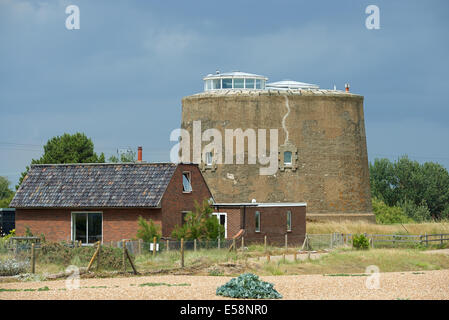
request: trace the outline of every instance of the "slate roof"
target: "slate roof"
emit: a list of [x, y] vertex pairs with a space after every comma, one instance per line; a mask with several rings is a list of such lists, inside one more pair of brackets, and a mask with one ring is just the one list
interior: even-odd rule
[[171, 163], [131, 163], [129, 164], [62, 164], [32, 165], [26, 177], [11, 202], [10, 207], [20, 208], [71, 207], [97, 208], [104, 207], [159, 207], [161, 199], [178, 165]]

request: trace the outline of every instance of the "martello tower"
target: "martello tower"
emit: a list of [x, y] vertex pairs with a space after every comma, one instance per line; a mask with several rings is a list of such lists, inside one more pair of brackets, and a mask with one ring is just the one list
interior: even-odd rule
[[[307, 219], [362, 219], [374, 221], [372, 211], [363, 106], [363, 97], [349, 92], [349, 86], [343, 91], [321, 89], [316, 85], [293, 81], [281, 81], [267, 84], [267, 77], [241, 72], [217, 73], [204, 77], [204, 92], [185, 97], [182, 101], [182, 128], [187, 130], [192, 138], [194, 131], [194, 122], [201, 124], [201, 132], [216, 128], [223, 136], [222, 150], [203, 150], [200, 166], [216, 202], [250, 202], [255, 199], [259, 202], [307, 202]], [[257, 134], [260, 129], [266, 129], [266, 139], [267, 151], [270, 147], [269, 129], [276, 129], [278, 133], [277, 163], [275, 173], [267, 175], [260, 174], [261, 162], [249, 163], [249, 136], [244, 137], [244, 147], [245, 159], [243, 164], [224, 163], [226, 129], [254, 130]], [[236, 152], [236, 138], [232, 149]], [[209, 142], [202, 142], [202, 148]], [[193, 140], [190, 144], [193, 153]]]

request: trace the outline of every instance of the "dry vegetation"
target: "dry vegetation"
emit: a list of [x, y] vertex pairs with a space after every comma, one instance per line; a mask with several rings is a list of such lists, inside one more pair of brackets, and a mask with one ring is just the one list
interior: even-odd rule
[[350, 234], [362, 233], [375, 234], [413, 234], [418, 235], [427, 233], [428, 234], [449, 233], [449, 222], [407, 223], [409, 224], [394, 224], [388, 225], [368, 223], [361, 221], [347, 221], [343, 222], [307, 222], [307, 233], [312, 234], [327, 234], [335, 232]]

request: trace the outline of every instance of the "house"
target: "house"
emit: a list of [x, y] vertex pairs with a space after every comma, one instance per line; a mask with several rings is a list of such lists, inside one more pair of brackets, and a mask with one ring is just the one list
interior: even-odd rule
[[290, 243], [303, 243], [306, 231], [306, 203], [257, 203], [254, 199], [252, 203], [214, 203], [214, 213], [219, 219], [221, 224], [225, 226], [225, 237], [228, 238], [243, 236], [245, 237], [245, 241], [262, 243], [267, 236], [268, 242], [277, 244], [284, 243], [286, 234]]
[[213, 197], [197, 165], [193, 164], [149, 163], [139, 161], [135, 163], [63, 164], [52, 164], [32, 165], [10, 205], [16, 209], [16, 234], [23, 235], [28, 226], [34, 235], [44, 235], [47, 241], [69, 241], [78, 240], [85, 244], [91, 244], [97, 241], [107, 242], [135, 238], [138, 227], [138, 216], [152, 220], [161, 227], [163, 237], [169, 237], [175, 226], [182, 224], [183, 213], [193, 210], [195, 201], [201, 202]]

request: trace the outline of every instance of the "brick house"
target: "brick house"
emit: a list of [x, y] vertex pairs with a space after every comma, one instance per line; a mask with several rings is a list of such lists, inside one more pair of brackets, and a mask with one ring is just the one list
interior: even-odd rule
[[174, 227], [182, 224], [183, 213], [193, 210], [195, 200], [199, 202], [213, 197], [197, 165], [193, 164], [151, 163], [138, 162], [117, 164], [108, 163], [96, 164], [62, 164], [32, 165], [10, 205], [16, 209], [16, 234], [23, 235], [27, 226], [34, 235], [44, 234], [46, 239], [52, 241], [68, 241], [79, 240], [86, 244], [101, 241], [106, 242], [136, 238], [138, 216], [152, 220], [161, 227], [163, 237], [169, 237]]
[[270, 243], [284, 243], [286, 233], [290, 242], [303, 243], [306, 231], [306, 203], [255, 203], [214, 203], [214, 215], [217, 215], [223, 225], [225, 225], [225, 237], [229, 238], [243, 235], [248, 242], [263, 242], [265, 235]]

